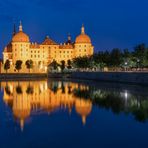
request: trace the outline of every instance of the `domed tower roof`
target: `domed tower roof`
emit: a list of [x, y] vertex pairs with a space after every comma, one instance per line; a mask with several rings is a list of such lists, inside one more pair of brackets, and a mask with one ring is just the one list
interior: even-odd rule
[[92, 109], [92, 105], [91, 101], [88, 100], [78, 99], [77, 98], [75, 106], [76, 108], [76, 112], [82, 117], [82, 121], [84, 125], [86, 122], [86, 118], [90, 113]]
[[80, 35], [76, 37], [76, 39], [75, 43], [91, 43], [91, 41], [90, 37], [86, 34], [85, 35], [85, 30], [84, 25], [82, 25], [81, 32], [81, 34]]
[[24, 34], [22, 24], [20, 21], [19, 32], [14, 35], [12, 39], [12, 42], [29, 42], [30, 40], [29, 41], [29, 37], [25, 32]]
[[30, 115], [30, 110], [13, 110], [13, 113], [14, 117], [20, 121], [20, 126], [22, 131], [24, 127], [25, 118], [26, 120]]

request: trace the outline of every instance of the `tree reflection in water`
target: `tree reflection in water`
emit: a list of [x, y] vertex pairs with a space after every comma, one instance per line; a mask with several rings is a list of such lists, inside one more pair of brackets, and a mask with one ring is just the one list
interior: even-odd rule
[[3, 99], [5, 103], [9, 105], [14, 113], [16, 118], [21, 121], [21, 127], [25, 120], [30, 117], [31, 112], [37, 112], [42, 110], [46, 112], [53, 112], [60, 109], [66, 108], [70, 113], [75, 106], [75, 111], [81, 116], [83, 124], [86, 124], [86, 119], [92, 111], [93, 105], [97, 106], [99, 109], [104, 108], [111, 111], [115, 114], [125, 113], [126, 114], [132, 114], [138, 122], [146, 122], [148, 118], [148, 98], [145, 96], [132, 94], [127, 91], [120, 91], [117, 89], [112, 90], [108, 89], [103, 89], [95, 86], [91, 86], [87, 84], [59, 81], [49, 81], [51, 82], [43, 81], [28, 81], [30, 82], [24, 81], [26, 82], [1, 82], [1, 87], [4, 88], [4, 94]]

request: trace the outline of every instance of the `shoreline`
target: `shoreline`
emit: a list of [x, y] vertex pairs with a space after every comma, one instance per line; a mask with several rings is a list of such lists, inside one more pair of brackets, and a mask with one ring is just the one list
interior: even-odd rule
[[146, 72], [74, 72], [70, 73], [47, 73], [49, 74], [42, 73], [44, 74], [38, 73], [21, 73], [17, 74], [9, 73], [1, 73], [0, 76], [0, 81], [5, 81], [22, 80], [33, 80], [50, 79], [55, 79], [72, 80], [88, 80], [98, 82], [106, 82], [111, 83], [115, 82], [116, 83], [120, 83], [136, 85], [141, 85], [148, 86], [148, 73]]
[[0, 81], [7, 81], [20, 80], [20, 81], [23, 80], [32, 80], [39, 79], [37, 80], [43, 79], [47, 79], [47, 74], [42, 74], [38, 73], [34, 74], [35, 73], [26, 73], [28, 74], [24, 73], [15, 74], [11, 73], [1, 73], [0, 76]]

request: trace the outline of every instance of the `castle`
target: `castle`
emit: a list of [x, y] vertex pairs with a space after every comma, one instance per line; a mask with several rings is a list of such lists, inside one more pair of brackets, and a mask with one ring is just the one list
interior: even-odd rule
[[84, 24], [81, 29], [81, 34], [77, 36], [75, 42], [72, 42], [70, 36], [68, 36], [68, 40], [63, 44], [59, 44], [54, 41], [47, 36], [44, 41], [40, 44], [36, 43], [31, 43], [29, 37], [26, 33], [23, 32], [23, 27], [21, 22], [20, 21], [19, 32], [16, 33], [15, 28], [12, 38], [11, 42], [4, 48], [3, 55], [3, 64], [1, 70], [2, 74], [3, 73], [5, 72], [4, 67], [6, 60], [10, 60], [10, 68], [7, 73], [17, 73], [17, 69], [16, 71], [15, 66], [17, 60], [21, 60], [22, 62], [22, 67], [20, 71], [20, 72], [24, 73], [28, 73], [28, 71], [25, 64], [27, 60], [32, 60], [33, 62], [33, 67], [31, 70], [32, 73], [45, 73], [47, 70], [48, 65], [53, 61], [56, 60], [59, 64], [63, 60], [64, 60], [66, 64], [68, 60], [71, 60], [77, 57], [89, 56], [93, 54], [94, 50], [90, 37], [86, 34], [85, 35], [85, 31]]

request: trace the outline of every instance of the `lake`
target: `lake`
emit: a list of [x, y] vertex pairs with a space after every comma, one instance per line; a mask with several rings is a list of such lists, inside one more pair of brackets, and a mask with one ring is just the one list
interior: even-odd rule
[[72, 148], [81, 147], [108, 148], [106, 147], [119, 148], [148, 148], [148, 87], [111, 83], [106, 83], [90, 81], [73, 81], [51, 80], [41, 80], [39, 81], [15, 81], [1, 82], [0, 105], [0, 148], [8, 148], [12, 147], [19, 148], [24, 148], [28, 147], [37, 148], [43, 147], [47, 148], [51, 147]]

